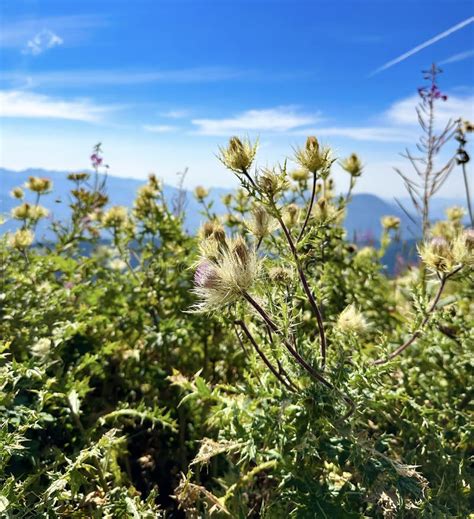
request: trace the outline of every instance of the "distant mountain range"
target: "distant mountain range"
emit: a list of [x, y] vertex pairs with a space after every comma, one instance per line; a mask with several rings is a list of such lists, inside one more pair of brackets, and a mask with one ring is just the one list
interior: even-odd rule
[[[402, 236], [407, 239], [415, 237], [416, 230], [410, 219], [396, 203], [388, 201], [371, 194], [354, 194], [348, 209], [345, 224], [349, 239], [356, 237], [360, 239], [376, 239], [380, 236], [381, 228], [380, 219], [386, 215], [398, 216], [401, 220]], [[7, 217], [14, 206], [18, 205], [18, 201], [11, 198], [10, 193], [11, 189], [26, 182], [29, 176], [41, 176], [50, 178], [53, 182], [54, 186], [53, 192], [43, 197], [41, 204], [48, 208], [55, 220], [65, 220], [69, 214], [69, 192], [73, 184], [67, 178], [67, 172], [30, 169], [19, 171], [14, 171], [0, 168], [0, 213]], [[111, 205], [122, 205], [130, 207], [136, 195], [138, 188], [146, 181], [114, 176], [108, 176], [107, 191]], [[191, 192], [187, 192], [186, 201], [186, 227], [189, 232], [194, 232], [205, 219], [200, 213], [200, 207]], [[434, 220], [442, 218], [444, 209], [453, 205], [464, 205], [462, 200], [454, 199], [438, 198], [433, 201], [432, 208], [432, 216]], [[214, 202], [213, 211], [220, 215], [226, 212], [220, 198], [230, 190], [219, 188], [210, 189], [210, 197]], [[164, 185], [165, 198], [171, 203], [175, 200], [178, 194], [178, 189], [172, 186]], [[47, 240], [52, 237], [47, 229], [49, 223], [45, 221], [38, 228], [38, 235]], [[12, 220], [8, 220], [2, 227], [1, 231], [11, 230], [17, 227], [18, 223]], [[401, 199], [404, 206], [410, 210], [409, 200]]]

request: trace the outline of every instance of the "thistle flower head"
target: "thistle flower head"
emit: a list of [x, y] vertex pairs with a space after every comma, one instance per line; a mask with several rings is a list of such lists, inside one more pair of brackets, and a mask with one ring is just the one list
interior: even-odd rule
[[325, 197], [321, 197], [314, 206], [313, 211], [313, 216], [317, 222], [322, 223], [340, 222], [344, 215], [344, 210], [338, 208]]
[[20, 200], [24, 198], [24, 192], [22, 188], [20, 187], [14, 187], [10, 193], [10, 195], [13, 197], [11, 198], [19, 199]]
[[474, 264], [474, 229], [467, 229], [457, 234], [455, 238], [452, 243], [452, 256], [455, 263], [464, 265], [473, 266]]
[[220, 147], [218, 157], [221, 162], [229, 169], [237, 173], [248, 172], [255, 158], [258, 146], [258, 142], [252, 144], [249, 139], [242, 140], [238, 137], [234, 136], [229, 141], [228, 148]]
[[201, 300], [195, 305], [194, 310], [200, 312], [212, 311], [232, 303], [241, 297], [252, 285], [257, 277], [258, 267], [257, 259], [254, 251], [249, 249], [242, 237], [227, 240], [228, 247], [215, 249], [213, 256], [202, 256], [196, 266], [194, 281], [194, 292]]
[[264, 206], [258, 205], [253, 208], [252, 213], [252, 217], [250, 221], [246, 225], [250, 232], [258, 239], [262, 239], [271, 233], [276, 227], [276, 222], [267, 211]]
[[353, 177], [358, 177], [362, 174], [363, 170], [363, 166], [357, 154], [353, 153], [344, 159], [340, 163], [341, 167], [346, 171]]
[[399, 229], [400, 225], [400, 218], [393, 216], [389, 215], [391, 216], [386, 216], [382, 217], [381, 222], [382, 227], [387, 231], [393, 230], [395, 231]]
[[79, 172], [81, 173], [74, 173], [68, 174], [67, 178], [72, 181], [77, 182], [81, 182], [86, 180], [90, 177], [89, 173], [83, 172]]
[[274, 200], [289, 187], [289, 184], [284, 171], [280, 171], [278, 172], [273, 169], [265, 169], [259, 176], [257, 180], [257, 184], [261, 192], [266, 195], [267, 199]]
[[287, 227], [292, 227], [297, 224], [299, 218], [300, 210], [300, 208], [295, 204], [293, 203], [286, 206], [283, 212], [283, 220]]
[[328, 168], [331, 163], [331, 150], [328, 148], [321, 147], [316, 137], [311, 136], [307, 138], [306, 144], [304, 148], [297, 148], [295, 151], [295, 161], [303, 168], [314, 173]]
[[114, 228], [119, 229], [123, 228], [127, 225], [129, 221], [127, 208], [122, 206], [113, 206], [104, 213], [102, 217], [102, 223], [105, 228]]
[[32, 222], [36, 222], [42, 218], [48, 216], [49, 212], [46, 208], [37, 205], [33, 206], [27, 203], [24, 203], [12, 209], [11, 213], [13, 218], [24, 221], [29, 220]]
[[200, 230], [199, 234], [204, 240], [210, 238], [215, 239], [217, 243], [225, 244], [226, 239], [224, 227], [217, 221], [212, 220], [204, 223]]
[[268, 272], [269, 277], [272, 282], [286, 285], [291, 282], [293, 276], [291, 270], [283, 267], [271, 267]]
[[30, 176], [25, 186], [32, 191], [40, 194], [44, 194], [48, 192], [52, 189], [52, 183], [51, 179], [32, 176]]
[[34, 239], [34, 235], [32, 231], [28, 229], [20, 229], [11, 235], [9, 239], [9, 243], [11, 247], [20, 250], [24, 250], [32, 244]]
[[305, 183], [309, 178], [309, 171], [306, 169], [296, 169], [291, 172], [290, 175], [293, 180], [299, 183]]
[[423, 244], [419, 248], [419, 253], [422, 260], [428, 268], [436, 272], [443, 272], [445, 273], [451, 271], [455, 263], [452, 253], [452, 248], [450, 243], [445, 238], [439, 237], [435, 237], [428, 242]]
[[455, 206], [448, 208], [445, 212], [447, 217], [449, 221], [455, 223], [455, 224], [459, 224], [462, 220], [466, 214], [466, 212], [464, 208], [459, 206]]
[[361, 312], [356, 308], [354, 304], [350, 304], [343, 310], [339, 316], [337, 321], [336, 326], [339, 330], [345, 333], [351, 333], [361, 334], [366, 331], [367, 327], [367, 323]]
[[194, 194], [197, 200], [202, 201], [208, 196], [209, 192], [207, 189], [202, 186], [197, 186], [194, 191]]

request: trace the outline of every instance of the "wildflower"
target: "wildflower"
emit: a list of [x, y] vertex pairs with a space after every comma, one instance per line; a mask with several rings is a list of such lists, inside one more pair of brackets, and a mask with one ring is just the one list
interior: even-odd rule
[[452, 270], [454, 263], [454, 258], [453, 258], [450, 244], [447, 240], [441, 237], [437, 237], [426, 243], [420, 246], [419, 251], [420, 257], [427, 267], [434, 271], [441, 272], [448, 272]]
[[466, 214], [466, 212], [464, 208], [459, 206], [455, 206], [448, 208], [445, 212], [447, 217], [449, 221], [455, 223], [455, 224], [459, 224], [463, 219]]
[[381, 220], [382, 227], [387, 231], [394, 230], [398, 230], [400, 226], [400, 218], [393, 216], [383, 216]]
[[52, 189], [52, 184], [51, 179], [38, 177], [30, 176], [25, 186], [32, 191], [40, 194], [44, 194], [48, 192]]
[[93, 168], [97, 169], [102, 163], [103, 162], [103, 158], [98, 154], [100, 153], [93, 153], [90, 157], [90, 158]]
[[474, 265], [474, 229], [467, 229], [466, 231], [460, 232], [452, 242], [452, 255], [453, 259], [456, 264], [470, 265], [470, 266]]
[[303, 168], [313, 173], [319, 171], [328, 167], [331, 162], [330, 157], [331, 152], [329, 148], [321, 148], [316, 137], [311, 136], [307, 138], [306, 144], [304, 148], [299, 148], [295, 150], [295, 161]]
[[285, 284], [289, 284], [293, 278], [291, 270], [281, 267], [273, 267], [269, 269], [268, 275], [271, 281], [275, 283]]
[[252, 219], [247, 223], [247, 227], [252, 234], [259, 240], [263, 239], [275, 229], [275, 221], [263, 206], [260, 205], [253, 208], [252, 213]]
[[337, 321], [336, 326], [340, 331], [347, 333], [351, 332], [357, 334], [362, 334], [367, 328], [367, 323], [365, 319], [359, 310], [352, 304], [350, 304], [343, 310], [339, 316]]
[[341, 161], [340, 166], [346, 171], [353, 177], [358, 177], [362, 174], [363, 170], [363, 166], [357, 154], [353, 153], [348, 157]]
[[290, 175], [293, 180], [299, 183], [303, 183], [307, 181], [309, 178], [309, 171], [306, 169], [297, 169], [293, 171], [292, 171]]
[[24, 198], [24, 192], [22, 188], [20, 187], [14, 187], [10, 193], [11, 197], [16, 199], [20, 199], [20, 200]]
[[296, 204], [292, 203], [287, 206], [284, 210], [283, 215], [283, 220], [287, 227], [293, 227], [298, 221], [299, 214], [300, 212], [299, 208]]
[[213, 219], [212, 221], [205, 222], [200, 231], [200, 235], [204, 238], [202, 239], [213, 238], [219, 243], [225, 243], [226, 240], [225, 231], [222, 225]]
[[227, 194], [223, 196], [222, 197], [222, 202], [225, 206], [229, 206], [231, 204], [232, 200], [232, 194]]
[[285, 175], [282, 170], [279, 174], [274, 170], [267, 169], [258, 177], [257, 184], [261, 191], [271, 200], [275, 200], [276, 197], [283, 192], [288, 188], [288, 182]]
[[128, 222], [128, 215], [127, 208], [122, 206], [112, 206], [109, 210], [105, 212], [102, 218], [102, 223], [104, 227], [109, 228], [121, 228], [125, 227]]
[[230, 139], [227, 148], [220, 147], [218, 158], [227, 168], [237, 173], [243, 173], [248, 171], [254, 161], [258, 145], [258, 141], [254, 145], [247, 139], [243, 141], [235, 136]]
[[202, 312], [210, 311], [232, 303], [242, 296], [252, 285], [257, 277], [258, 265], [255, 253], [249, 249], [244, 240], [240, 237], [229, 241], [229, 246], [222, 250], [213, 258], [203, 256], [197, 264], [194, 277], [194, 293], [200, 298], [200, 302], [195, 305], [194, 310]]
[[316, 221], [320, 222], [320, 223], [339, 222], [344, 215], [344, 211], [341, 209], [339, 209], [330, 202], [325, 197], [321, 197], [314, 206], [313, 211], [313, 215]]
[[202, 186], [197, 186], [194, 191], [195, 196], [199, 201], [203, 201], [208, 195], [209, 193], [207, 189]]
[[9, 242], [11, 247], [20, 250], [24, 250], [32, 244], [34, 239], [34, 235], [32, 231], [28, 229], [20, 229], [10, 236]]
[[84, 181], [88, 179], [90, 175], [87, 173], [70, 173], [72, 174], [68, 174], [67, 178], [72, 181], [79, 182], [80, 182]]

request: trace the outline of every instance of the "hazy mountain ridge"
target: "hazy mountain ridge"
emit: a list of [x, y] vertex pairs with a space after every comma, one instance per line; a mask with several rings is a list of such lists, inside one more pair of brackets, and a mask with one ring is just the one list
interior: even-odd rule
[[[395, 215], [401, 219], [402, 237], [407, 238], [413, 237], [414, 226], [410, 219], [396, 203], [385, 200], [373, 194], [361, 193], [355, 193], [348, 208], [345, 223], [349, 238], [357, 237], [362, 240], [364, 237], [377, 239], [381, 232], [380, 218], [386, 215]], [[69, 172], [59, 171], [52, 171], [34, 168], [21, 171], [16, 171], [0, 168], [0, 212], [7, 217], [12, 208], [19, 203], [8, 194], [14, 187], [24, 184], [30, 176], [44, 176], [49, 178], [53, 181], [54, 187], [53, 192], [42, 197], [41, 204], [48, 208], [51, 214], [50, 219], [63, 220], [69, 216], [69, 192], [74, 184], [66, 178]], [[111, 205], [122, 205], [131, 207], [139, 187], [146, 181], [109, 175], [107, 182], [107, 191]], [[205, 218], [200, 213], [200, 206], [195, 199], [191, 191], [186, 190], [186, 206], [185, 215], [186, 227], [190, 232], [194, 232]], [[226, 212], [221, 200], [221, 196], [232, 190], [221, 188], [210, 188], [210, 199], [214, 202], [213, 209], [218, 215]], [[463, 205], [461, 200], [440, 198], [433, 202], [433, 219], [441, 218], [444, 208], [457, 204]], [[164, 184], [164, 196], [171, 205], [177, 197], [179, 192], [178, 188]], [[38, 228], [38, 234], [46, 238], [51, 238], [47, 230], [48, 221], [44, 221]], [[17, 222], [9, 220], [3, 225], [3, 231], [17, 228]], [[406, 209], [410, 211], [411, 207], [406, 199], [401, 199]], [[33, 199], [30, 192], [26, 199]]]

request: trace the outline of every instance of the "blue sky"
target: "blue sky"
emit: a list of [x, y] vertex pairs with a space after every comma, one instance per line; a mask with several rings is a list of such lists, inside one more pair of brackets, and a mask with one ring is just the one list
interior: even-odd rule
[[[338, 157], [357, 150], [367, 167], [358, 190], [389, 196], [403, 193], [403, 187], [392, 167], [408, 167], [398, 154], [418, 136], [414, 109], [417, 87], [422, 84], [420, 71], [435, 61], [444, 68], [439, 87], [450, 96], [439, 118], [463, 116], [473, 120], [474, 68], [474, 9], [471, 1], [368, 0], [336, 1], [260, 0], [208, 1], [114, 0], [66, 2], [62, 0], [0, 0], [2, 15], [0, 41], [2, 69], [0, 84], [2, 149], [1, 166], [16, 169], [30, 167], [75, 170], [87, 167], [91, 147], [101, 140], [112, 174], [140, 178], [154, 171], [168, 183], [176, 183], [176, 172], [189, 167], [186, 185], [231, 186], [234, 178], [223, 170], [213, 155], [231, 134], [242, 134], [260, 138], [259, 164], [265, 165], [284, 158], [311, 133], [334, 147]], [[442, 193], [446, 196], [461, 196], [463, 192], [460, 176], [455, 174]], [[395, 64], [373, 74], [385, 65], [431, 39], [435, 41]]]

